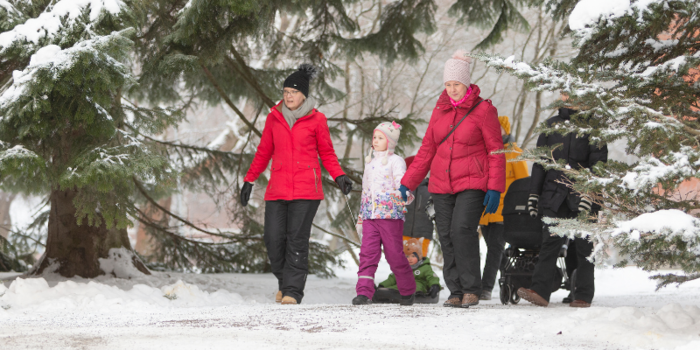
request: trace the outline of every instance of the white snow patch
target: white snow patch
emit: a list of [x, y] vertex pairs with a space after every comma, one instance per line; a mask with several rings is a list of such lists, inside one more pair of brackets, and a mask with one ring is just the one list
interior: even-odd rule
[[129, 290], [92, 281], [86, 283], [76, 282], [71, 280], [60, 282], [53, 287], [43, 278], [16, 278], [0, 299], [0, 305], [6, 305], [6, 309], [15, 312], [22, 312], [26, 311], [41, 312], [79, 311], [86, 313], [106, 313], [126, 311], [126, 310], [140, 312], [174, 308], [204, 307], [223, 306], [243, 303], [243, 298], [238, 294], [229, 292], [225, 290], [219, 290], [212, 293], [201, 291], [197, 286], [179, 281], [174, 284], [158, 288], [142, 284], [136, 284]]
[[123, 1], [117, 0], [62, 0], [48, 7], [47, 11], [43, 13], [36, 18], [29, 19], [25, 23], [17, 25], [11, 30], [6, 32], [0, 33], [0, 53], [2, 53], [9, 47], [18, 42], [27, 41], [38, 44], [41, 39], [45, 37], [52, 37], [59, 31], [62, 26], [61, 19], [67, 16], [69, 22], [74, 21], [82, 12], [88, 6], [90, 6], [90, 20], [94, 22], [99, 19], [101, 14], [104, 12], [115, 15], [119, 13], [124, 5]]
[[[75, 57], [82, 53], [91, 53], [96, 56], [100, 46], [104, 45], [114, 37], [121, 35], [121, 32], [112, 32], [112, 34], [83, 41], [71, 47], [61, 50], [57, 45], [49, 45], [39, 50], [31, 57], [29, 65], [22, 71], [17, 70], [13, 71], [13, 81], [11, 86], [4, 91], [0, 96], [0, 106], [4, 107], [8, 104], [13, 103], [25, 94], [31, 84], [35, 83], [36, 76], [41, 69], [51, 69], [52, 74], [57, 75], [60, 71], [70, 69], [76, 61]], [[110, 64], [121, 66], [121, 63], [111, 58], [107, 58]]]
[[225, 290], [221, 289], [211, 293], [202, 291], [195, 285], [186, 283], [179, 279], [175, 284], [162, 287], [161, 290], [165, 298], [175, 301], [178, 306], [195, 307], [236, 304], [243, 303], [244, 299], [238, 294], [229, 292]]
[[53, 62], [62, 50], [60, 46], [56, 45], [48, 45], [43, 47], [33, 54], [30, 60], [29, 67], [40, 65]]
[[569, 27], [573, 30], [580, 30], [586, 27], [594, 24], [602, 17], [613, 18], [622, 16], [626, 14], [630, 7], [630, 0], [581, 0], [570, 14], [569, 21]]
[[112, 248], [110, 249], [108, 258], [99, 258], [100, 269], [108, 275], [112, 275], [118, 278], [126, 278], [139, 277], [144, 275], [143, 273], [134, 267], [133, 259], [139, 259], [135, 257], [132, 252], [123, 247], [120, 248]]
[[651, 213], [643, 214], [629, 221], [621, 221], [616, 223], [617, 228], [613, 230], [612, 235], [616, 236], [620, 234], [629, 234], [632, 239], [640, 239], [642, 233], [661, 234], [669, 236], [680, 236], [685, 240], [697, 238], [700, 233], [700, 219], [694, 217], [682, 211], [674, 209], [668, 210], [661, 210]]

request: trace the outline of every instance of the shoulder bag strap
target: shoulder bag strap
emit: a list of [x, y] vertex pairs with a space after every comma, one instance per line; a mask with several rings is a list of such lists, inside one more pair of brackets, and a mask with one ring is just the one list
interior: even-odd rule
[[483, 99], [481, 100], [471, 108], [457, 124], [438, 145], [439, 146], [446, 141], [449, 137], [457, 128], [466, 118], [482, 101], [483, 103]]

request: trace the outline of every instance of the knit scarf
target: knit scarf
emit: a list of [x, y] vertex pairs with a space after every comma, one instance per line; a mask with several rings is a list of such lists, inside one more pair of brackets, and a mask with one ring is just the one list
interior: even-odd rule
[[290, 128], [291, 129], [297, 120], [302, 117], [307, 115], [314, 107], [316, 103], [315, 99], [309, 95], [305, 100], [296, 110], [291, 110], [287, 107], [285, 103], [282, 103], [282, 113]]
[[414, 265], [410, 265], [412, 269], [413, 270], [415, 271], [417, 269], [423, 264], [423, 260], [421, 259], [422, 260], [417, 260], [419, 261], [415, 264]]

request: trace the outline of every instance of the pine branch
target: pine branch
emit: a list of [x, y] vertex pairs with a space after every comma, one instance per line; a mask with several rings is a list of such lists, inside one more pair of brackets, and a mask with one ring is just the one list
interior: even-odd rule
[[238, 52], [233, 45], [232, 45], [230, 50], [234, 56], [238, 65], [228, 56], [224, 56], [225, 60], [231, 68], [235, 70], [257, 93], [263, 102], [270, 108], [274, 107], [275, 105], [271, 98], [266, 95], [251, 72], [245, 61]]
[[218, 237], [229, 239], [235, 239], [236, 235], [235, 233], [217, 231], [217, 232], [210, 231], [203, 229], [191, 222], [185, 219], [163, 207], [156, 201], [151, 197], [148, 194], [139, 181], [135, 178], [132, 179], [137, 189], [152, 205], [160, 210], [165, 214], [181, 222], [187, 226], [205, 234]]
[[208, 79], [215, 88], [221, 97], [226, 103], [253, 132], [260, 137], [262, 137], [262, 133], [255, 127], [235, 105], [229, 98], [220, 86], [212, 74], [206, 66], [201, 62], [201, 66], [204, 72]]
[[695, 273], [688, 275], [664, 274], [655, 275], [650, 277], [650, 279], [657, 280], [656, 292], [662, 288], [674, 283], [678, 285], [693, 280], [700, 279], [700, 273]]

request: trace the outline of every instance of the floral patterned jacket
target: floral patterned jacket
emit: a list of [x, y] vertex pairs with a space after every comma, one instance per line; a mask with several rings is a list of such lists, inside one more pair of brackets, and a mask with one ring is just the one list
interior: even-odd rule
[[[363, 186], [358, 225], [362, 220], [371, 219], [398, 219], [405, 220], [405, 205], [411, 202], [413, 198], [412, 193], [409, 197], [408, 202], [404, 202], [398, 189], [401, 184], [400, 182], [406, 170], [406, 165], [403, 158], [388, 151], [378, 152], [373, 150], [374, 156], [370, 163], [366, 164], [363, 176]], [[382, 164], [385, 157], [387, 160], [386, 164]]]

